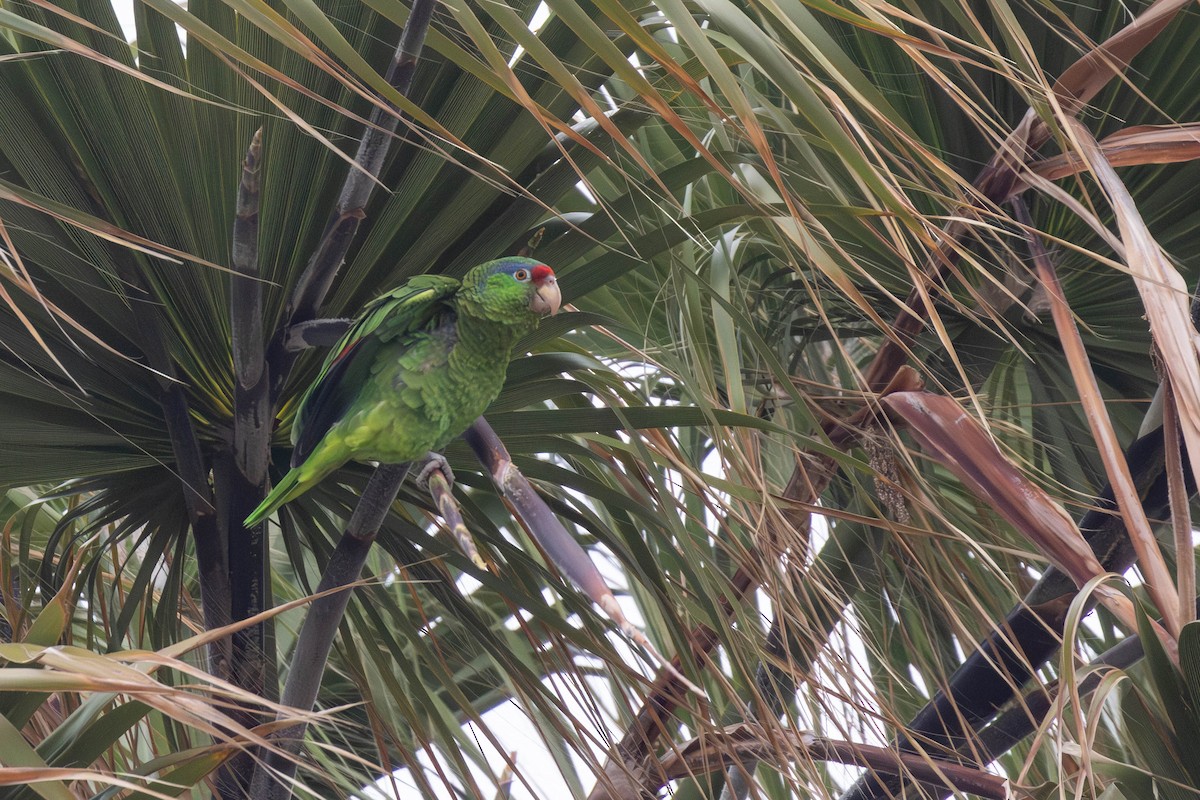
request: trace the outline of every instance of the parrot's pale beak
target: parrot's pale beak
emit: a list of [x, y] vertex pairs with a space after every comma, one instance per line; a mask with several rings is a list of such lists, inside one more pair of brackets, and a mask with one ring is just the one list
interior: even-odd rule
[[530, 302], [531, 311], [543, 316], [556, 314], [561, 306], [562, 299], [556, 278], [552, 273], [541, 279], [538, 283], [536, 292]]

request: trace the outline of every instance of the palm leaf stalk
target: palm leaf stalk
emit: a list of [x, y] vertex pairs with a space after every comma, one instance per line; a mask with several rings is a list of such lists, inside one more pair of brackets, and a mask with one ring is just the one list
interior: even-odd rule
[[464, 438], [481, 463], [486, 467], [505, 501], [520, 522], [560, 569], [577, 586], [615, 622], [623, 633], [650, 654], [662, 669], [658, 678], [669, 678], [695, 694], [705, 698], [705, 692], [682, 673], [674, 661], [664, 658], [640, 629], [629, 621], [603, 577], [586, 551], [566, 529], [514, 463], [506, 447], [486, 420], [480, 416], [464, 434]]
[[314, 347], [330, 347], [337, 343], [353, 323], [353, 319], [347, 318], [323, 318], [297, 323], [289, 327], [284, 345], [289, 352], [297, 352]]
[[[959, 755], [982, 764], [991, 762], [1004, 754], [1031, 735], [1053, 709], [1060, 694], [1059, 681], [1039, 687], [1028, 692], [974, 737], [975, 751], [965, 751], [960, 748]], [[1109, 670], [1126, 670], [1144, 658], [1145, 650], [1140, 635], [1131, 635], [1094, 658], [1078, 670], [1082, 676], [1075, 691], [1080, 698], [1086, 698], [1098, 689]], [[1192, 605], [1200, 612], [1200, 596]]]
[[239, 474], [245, 479], [247, 490], [265, 492], [268, 465], [270, 426], [261, 421], [268, 413], [268, 398], [264, 392], [266, 369], [263, 351], [262, 282], [258, 261], [259, 207], [260, 186], [259, 167], [262, 156], [262, 128], [254, 133], [245, 158], [237, 196], [235, 221], [233, 227], [230, 290], [231, 345], [236, 382], [235, 411], [232, 454]]
[[[402, 115], [395, 105], [377, 103], [361, 137], [354, 164], [348, 172], [334, 214], [303, 275], [291, 291], [284, 319], [265, 354], [262, 349], [262, 296], [257, 263], [258, 205], [258, 165], [261, 158], [261, 131], [254, 136], [245, 161], [238, 194], [233, 241], [234, 272], [231, 276], [231, 332], [236, 376], [232, 457], [214, 463], [214, 483], [227, 491], [221, 519], [228, 548], [228, 579], [237, 589], [224, 623], [254, 616], [267, 605], [269, 549], [265, 523], [246, 528], [243, 521], [266, 495], [272, 426], [282, 390], [298, 352], [287, 347], [291, 325], [315, 317], [356, 234]], [[266, 624], [238, 633], [230, 644], [227, 663], [236, 664], [230, 676], [250, 691], [275, 693], [274, 659], [267, 646]], [[385, 75], [389, 84], [402, 96], [408, 93], [433, 12], [436, 0], [416, 0]], [[313, 651], [309, 662], [316, 674], [302, 672], [294, 677], [303, 684], [289, 696], [308, 698], [304, 708], [311, 708], [331, 643], [319, 639], [336, 634], [336, 621], [330, 630], [317, 626], [304, 643]], [[245, 756], [232, 761], [219, 781], [229, 794], [251, 783], [254, 766]], [[343, 554], [347, 571], [355, 558], [360, 558], [357, 575], [370, 548], [351, 533]], [[339, 621], [348, 598], [342, 592], [325, 602], [339, 605], [335, 615]], [[391, 470], [388, 484], [376, 487], [373, 504], [389, 491]], [[384, 507], [392, 502], [405, 473], [401, 471]], [[340, 586], [338, 573], [327, 579]], [[359, 526], [372, 521], [360, 518]], [[369, 527], [377, 531], [377, 519]]]
[[[333, 590], [348, 587], [360, 579], [370, 549], [409, 469], [409, 464], [383, 464], [374, 471], [344, 533], [325, 566], [317, 592], [323, 595], [315, 600], [306, 616], [292, 655], [291, 666], [282, 696], [282, 704], [309, 711], [315, 703], [330, 652], [352, 592], [349, 588], [342, 591]], [[255, 768], [248, 796], [268, 800], [284, 800], [292, 796], [293, 780], [298, 764], [297, 755], [303, 746], [306, 724], [299, 724], [274, 733], [269, 738], [279, 744], [280, 752], [266, 753]]]
[[[214, 475], [232, 482], [220, 496], [229, 497], [231, 506], [221, 518], [226, 527], [224, 535], [228, 544], [231, 582], [238, 595], [232, 598], [232, 610], [241, 620], [254, 615], [270, 604], [268, 599], [259, 595], [269, 584], [264, 553], [266, 549], [264, 525], [243, 532], [229, 527], [253, 500], [267, 491], [271, 426], [266, 421], [271, 419], [266, 366], [263, 355], [262, 284], [258, 262], [259, 202], [259, 165], [262, 154], [262, 128], [254, 134], [246, 155], [238, 193], [232, 241], [232, 267], [230, 286], [231, 343], [235, 376], [231, 465], [217, 465]], [[273, 653], [267, 651], [264, 634], [265, 626], [257, 626], [233, 638], [233, 658], [249, 679], [243, 687], [260, 694], [269, 690], [274, 697], [274, 682], [267, 666], [274, 663]]]
[[[201, 575], [202, 604], [206, 627], [210, 629], [221, 627], [230, 622], [230, 600], [232, 592], [226, 555], [222, 546], [213, 494], [206, 475], [205, 463], [191, 415], [189, 403], [168, 351], [159, 313], [153, 305], [133, 300], [130, 304], [136, 325], [140, 347], [150, 368], [156, 372], [165, 424], [170, 440], [178, 474], [183, 487], [183, 497], [195, 543], [197, 562]], [[150, 295], [141, 275], [127, 252], [117, 253], [116, 260], [119, 278], [138, 296]], [[223, 651], [211, 666], [215, 677], [227, 679], [236, 673], [229, 645], [222, 645]]]

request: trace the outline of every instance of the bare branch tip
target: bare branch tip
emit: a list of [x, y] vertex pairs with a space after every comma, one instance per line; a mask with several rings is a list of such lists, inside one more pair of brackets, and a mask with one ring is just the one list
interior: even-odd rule
[[709, 699], [705, 690], [691, 681], [668, 659], [657, 650], [642, 630], [633, 624], [627, 619], [617, 603], [615, 596], [610, 594], [602, 598], [598, 603], [604, 611], [618, 626], [622, 633], [628, 637], [650, 655], [653, 660], [674, 679], [684, 685], [687, 689], [705, 700]]
[[[250, 183], [251, 191], [258, 191], [257, 174], [259, 170], [262, 148], [262, 136], [263, 130], [261, 127], [253, 134], [242, 165], [243, 169], [243, 184]], [[253, 175], [253, 181], [249, 177]]]
[[660, 653], [653, 646], [643, 632], [635, 628], [637, 635], [632, 638], [648, 652], [664, 671], [694, 694], [706, 701], [710, 699], [705, 690], [690, 680], [668, 659]]

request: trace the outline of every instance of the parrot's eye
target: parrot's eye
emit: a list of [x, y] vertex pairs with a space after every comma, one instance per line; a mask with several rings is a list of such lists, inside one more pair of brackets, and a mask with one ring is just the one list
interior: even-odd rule
[[528, 270], [522, 268], [513, 273], [514, 277], [517, 281], [524, 282], [528, 281], [530, 276]]

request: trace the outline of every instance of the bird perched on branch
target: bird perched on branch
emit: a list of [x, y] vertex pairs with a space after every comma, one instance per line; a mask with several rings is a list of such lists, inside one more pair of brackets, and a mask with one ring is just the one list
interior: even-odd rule
[[317, 379], [303, 396], [292, 430], [293, 453], [290, 470], [245, 522], [245, 526], [256, 525], [351, 459], [392, 463], [411, 462], [443, 448], [481, 415], [500, 392], [515, 342], [535, 328], [540, 318], [558, 311], [562, 298], [552, 269], [530, 258], [507, 257], [473, 267], [461, 280], [435, 275], [418, 276], [369, 304], [328, 356]]

